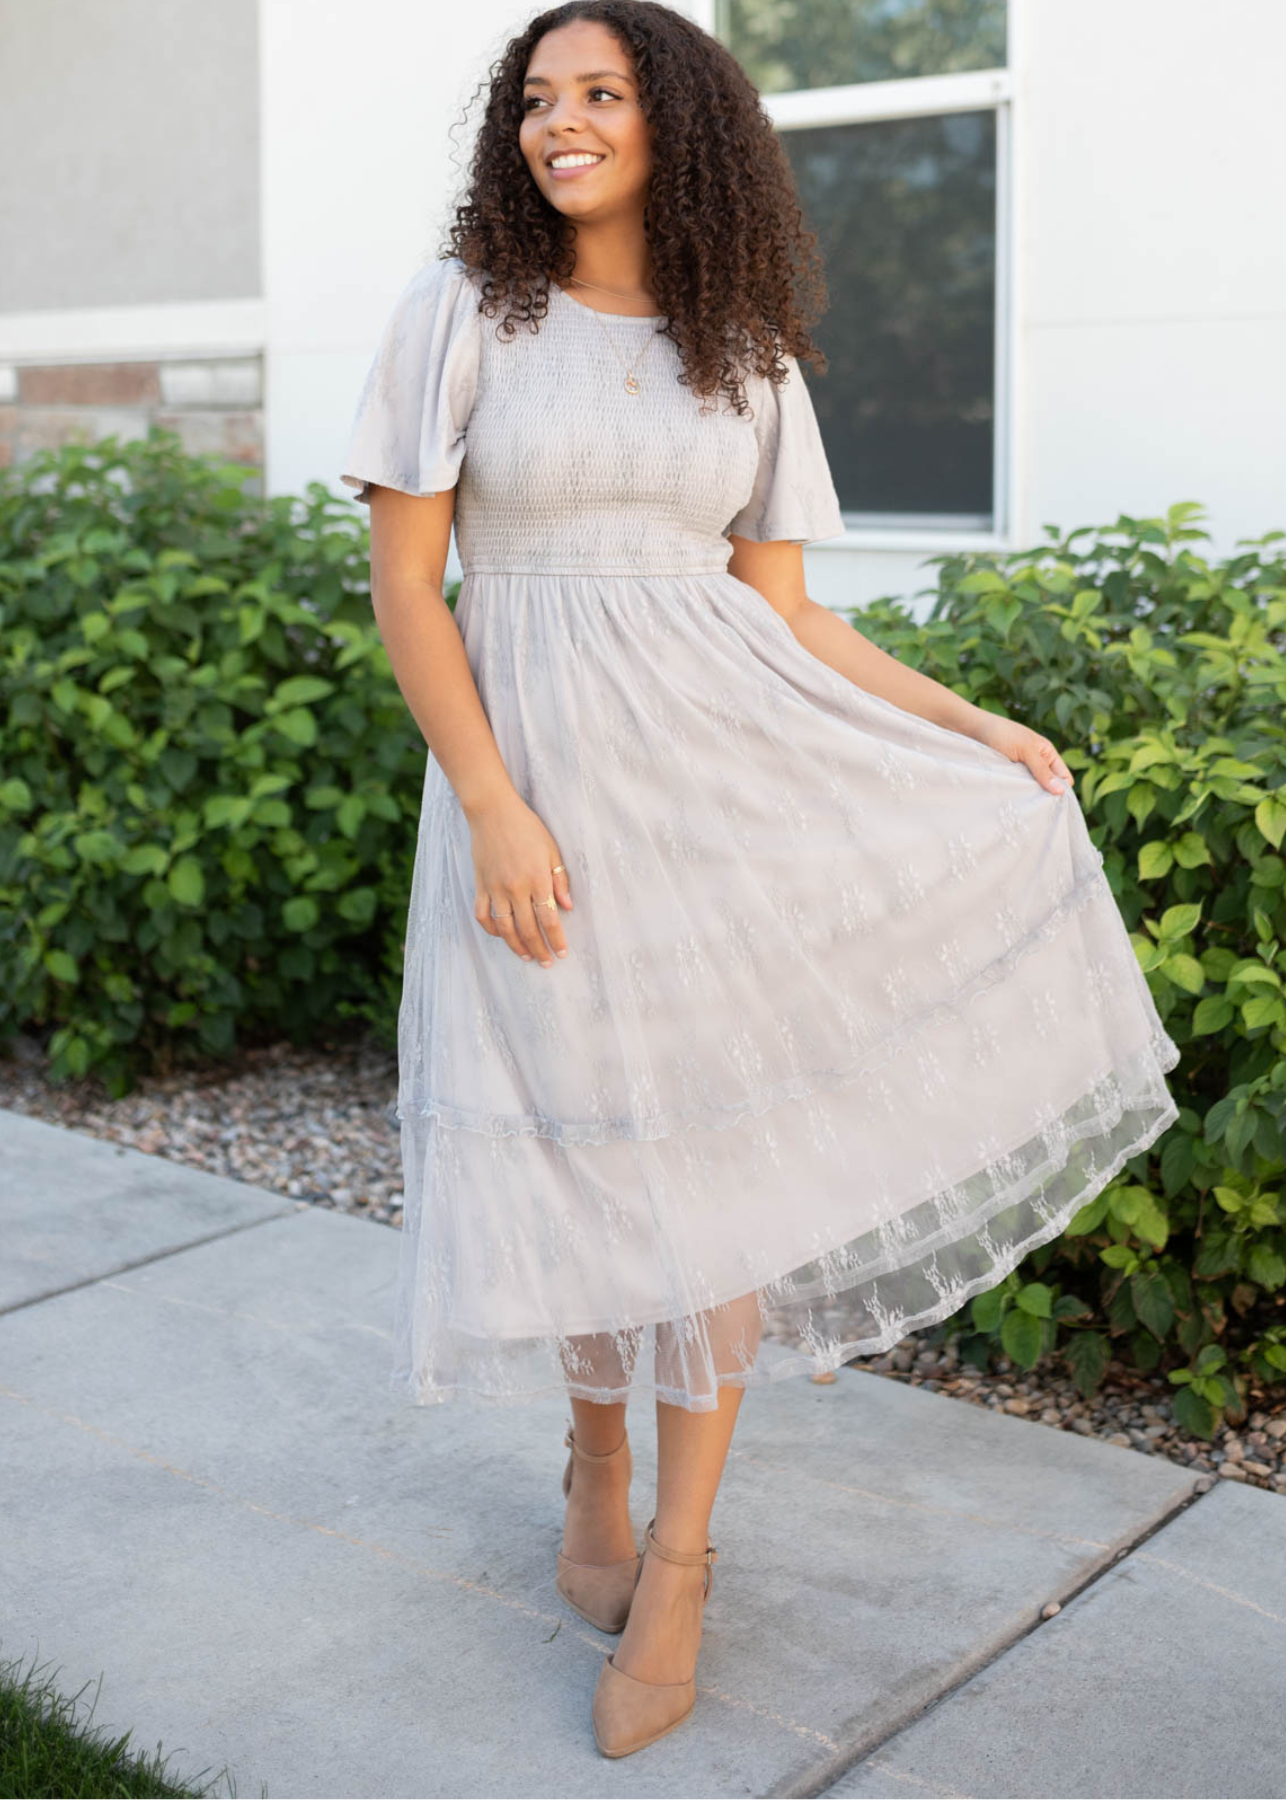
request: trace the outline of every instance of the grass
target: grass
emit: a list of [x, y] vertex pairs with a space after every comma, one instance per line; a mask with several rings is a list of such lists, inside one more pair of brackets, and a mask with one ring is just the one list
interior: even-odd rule
[[[89, 1708], [79, 1717], [85, 1687], [69, 1698], [57, 1692], [52, 1674], [42, 1673], [34, 1661], [24, 1669], [21, 1659], [0, 1663], [0, 1800], [42, 1800], [51, 1796], [107, 1800], [138, 1796], [173, 1796], [185, 1800], [202, 1800], [227, 1772], [226, 1768], [203, 1787], [177, 1785], [167, 1778], [159, 1744], [151, 1756], [129, 1750], [130, 1730], [114, 1738], [91, 1722], [102, 1688], [101, 1674]], [[236, 1794], [230, 1780], [226, 1792]]]

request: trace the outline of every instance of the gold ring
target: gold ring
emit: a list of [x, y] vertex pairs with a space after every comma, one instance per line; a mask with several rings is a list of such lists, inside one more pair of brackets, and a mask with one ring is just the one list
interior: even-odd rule
[[554, 867], [551, 873], [565, 872], [564, 865], [560, 864]]
[[532, 902], [536, 906], [542, 906], [555, 907], [557, 903], [554, 897], [552, 895], [547, 899]]

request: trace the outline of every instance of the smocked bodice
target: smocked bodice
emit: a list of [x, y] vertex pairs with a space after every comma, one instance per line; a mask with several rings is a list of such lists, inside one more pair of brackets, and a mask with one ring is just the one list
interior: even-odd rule
[[[753, 424], [727, 407], [701, 414], [699, 399], [675, 379], [681, 363], [676, 345], [659, 333], [660, 320], [598, 315], [554, 285], [538, 335], [521, 330], [508, 342], [495, 338], [494, 322], [482, 321], [479, 381], [457, 500], [456, 533], [464, 571], [507, 570], [616, 574], [723, 570], [731, 550], [724, 532], [753, 481], [758, 454]], [[638, 394], [626, 392], [625, 369], [637, 365]]]
[[[750, 372], [744, 382], [749, 411], [739, 414], [723, 394], [702, 398], [682, 384], [679, 348], [658, 330], [663, 320], [599, 313], [552, 283], [545, 317], [505, 338], [479, 307], [480, 281], [455, 257], [428, 264], [413, 277], [394, 308], [360, 396], [342, 479], [367, 499], [372, 482], [422, 496], [458, 483], [455, 528], [464, 572], [579, 573], [607, 576], [723, 571], [731, 553], [728, 535], [807, 542], [843, 533], [844, 525], [807, 387], [793, 356], [780, 385]], [[626, 369], [637, 371], [638, 393], [626, 389]]]

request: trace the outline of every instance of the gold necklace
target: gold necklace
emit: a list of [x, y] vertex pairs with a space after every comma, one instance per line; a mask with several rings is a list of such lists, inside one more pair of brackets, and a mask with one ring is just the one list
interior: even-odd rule
[[[638, 379], [637, 371], [659, 333], [655, 332], [648, 335], [647, 344], [632, 366], [622, 357], [616, 343], [597, 309], [586, 308], [582, 309], [591, 312], [598, 321], [613, 350], [624, 369], [624, 387], [626, 392], [634, 396], [641, 392], [641, 385]], [[583, 282], [582, 285], [594, 285]]]
[[567, 278], [578, 285], [585, 285], [596, 289], [596, 291], [602, 291], [611, 294], [615, 297], [626, 298], [631, 297], [618, 292], [620, 291], [607, 289], [599, 284], [593, 284], [576, 277]]

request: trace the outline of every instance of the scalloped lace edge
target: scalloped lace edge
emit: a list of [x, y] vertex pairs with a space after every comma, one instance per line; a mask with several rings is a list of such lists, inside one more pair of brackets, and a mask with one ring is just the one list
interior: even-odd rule
[[[413, 1374], [396, 1368], [388, 1378], [388, 1390], [420, 1407], [460, 1400], [500, 1406], [521, 1404], [554, 1395], [610, 1404], [625, 1402], [632, 1394], [652, 1396], [690, 1411], [716, 1411], [718, 1389], [724, 1386], [762, 1387], [784, 1379], [834, 1372], [857, 1357], [883, 1354], [913, 1331], [926, 1329], [958, 1313], [978, 1293], [996, 1287], [1029, 1254], [1062, 1233], [1075, 1213], [1114, 1178], [1129, 1160], [1156, 1141], [1180, 1115], [1172, 1096], [1165, 1108], [1102, 1170], [1098, 1170], [1048, 1221], [949, 1298], [919, 1312], [900, 1314], [874, 1337], [840, 1340], [822, 1353], [772, 1337], [766, 1342], [779, 1353], [747, 1370], [717, 1373], [713, 1393], [697, 1395], [659, 1383], [637, 1370], [628, 1386], [604, 1389], [564, 1379], [513, 1390], [497, 1390], [456, 1383], [430, 1388]], [[836, 1297], [872, 1277], [865, 1272], [834, 1291]], [[920, 1260], [920, 1252], [899, 1267], [905, 1269]], [[969, 1235], [967, 1229], [956, 1234], [952, 1242]], [[784, 1312], [791, 1302], [770, 1309]]]

